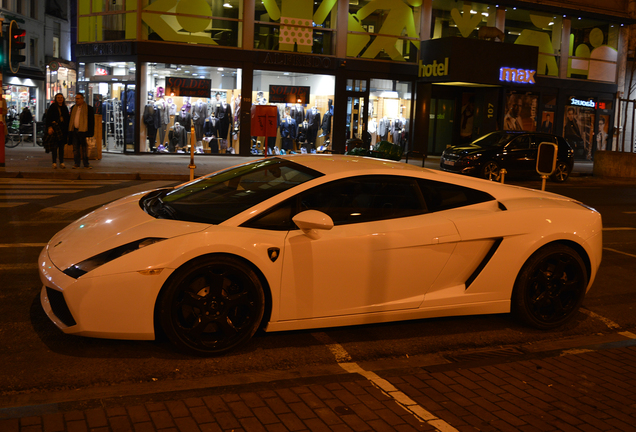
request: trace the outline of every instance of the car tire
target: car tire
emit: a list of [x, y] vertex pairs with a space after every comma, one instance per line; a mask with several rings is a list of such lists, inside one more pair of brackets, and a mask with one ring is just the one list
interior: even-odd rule
[[557, 328], [573, 318], [584, 298], [588, 282], [587, 270], [579, 254], [570, 247], [559, 244], [555, 244], [544, 247], [533, 254], [526, 262], [519, 273], [514, 287], [512, 299], [513, 310], [522, 321], [533, 327], [544, 330]]
[[494, 181], [500, 181], [501, 177], [501, 169], [498, 163], [492, 160], [487, 162], [482, 166], [481, 173], [483, 179]]
[[247, 264], [239, 259], [227, 256], [212, 256], [194, 260], [177, 270], [163, 288], [157, 303], [158, 318], [162, 329], [169, 340], [180, 350], [187, 353], [203, 356], [220, 355], [232, 350], [249, 340], [259, 327], [264, 313], [264, 294], [261, 282], [255, 271]]
[[557, 161], [554, 173], [549, 177], [554, 181], [560, 183], [564, 182], [568, 179], [570, 174], [570, 170], [568, 166], [565, 162], [561, 161]]

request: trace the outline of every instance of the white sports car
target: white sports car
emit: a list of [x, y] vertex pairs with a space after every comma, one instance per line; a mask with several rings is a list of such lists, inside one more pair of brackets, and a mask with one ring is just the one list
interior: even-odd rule
[[574, 200], [558, 195], [378, 159], [335, 155], [295, 155], [262, 159], [204, 176], [174, 188], [156, 190], [123, 198], [84, 216], [55, 235], [38, 258], [42, 284], [41, 302], [49, 318], [65, 333], [105, 338], [153, 339], [160, 330], [181, 350], [201, 355], [222, 354], [249, 340], [260, 325], [268, 331], [316, 328], [459, 315], [513, 312], [530, 325], [544, 329], [556, 327], [572, 318], [592, 284], [601, 261], [602, 225], [600, 213]]

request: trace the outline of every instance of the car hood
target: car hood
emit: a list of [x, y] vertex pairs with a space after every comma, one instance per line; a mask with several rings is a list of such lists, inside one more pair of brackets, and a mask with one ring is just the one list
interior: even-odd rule
[[453, 146], [449, 147], [444, 151], [446, 154], [450, 154], [461, 155], [461, 156], [479, 153], [484, 151], [485, 149], [482, 147], [474, 145], [464, 145], [462, 146]]
[[47, 245], [49, 257], [57, 268], [64, 270], [72, 265], [103, 252], [125, 244], [145, 238], [153, 237], [160, 238], [170, 238], [201, 231], [210, 226], [205, 224], [163, 219], [155, 219], [140, 208], [139, 200], [147, 193], [142, 193], [130, 196], [106, 205], [94, 211], [72, 223], [54, 236]]

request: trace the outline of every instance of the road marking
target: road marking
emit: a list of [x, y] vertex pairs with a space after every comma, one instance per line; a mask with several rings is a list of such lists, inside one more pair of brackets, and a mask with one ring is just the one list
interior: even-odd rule
[[0, 248], [23, 247], [42, 247], [46, 246], [47, 243], [14, 243], [12, 244], [0, 244]]
[[0, 196], [0, 200], [13, 200], [20, 199], [18, 200], [33, 199], [49, 199], [55, 197], [55, 195], [14, 195], [10, 196]]
[[620, 325], [614, 322], [609, 319], [583, 308], [580, 308], [580, 311], [591, 317], [599, 320], [603, 322], [609, 329], [613, 329], [620, 328]]
[[388, 381], [382, 378], [373, 372], [364, 370], [356, 363], [351, 361], [351, 357], [345, 349], [339, 344], [334, 341], [324, 332], [316, 332], [311, 335], [327, 347], [334, 355], [340, 367], [349, 373], [356, 373], [364, 377], [387, 396], [392, 398], [395, 402], [407, 411], [414, 415], [420, 422], [428, 424], [443, 432], [459, 432], [455, 428], [426, 410], [415, 401], [399, 390]]
[[604, 247], [603, 250], [611, 251], [617, 253], [625, 255], [631, 257], [636, 258], [636, 255], [624, 252], [611, 248]]
[[76, 211], [80, 211], [92, 207], [103, 205], [129, 195], [141, 192], [164, 187], [175, 183], [175, 181], [154, 181], [146, 183], [116, 190], [105, 193], [79, 199], [45, 209], [39, 211], [43, 213], [62, 210], [67, 211], [71, 210]]
[[636, 334], [626, 331], [624, 332], [619, 332], [619, 334], [620, 334], [631, 339], [636, 339]]
[[39, 268], [38, 263], [17, 263], [15, 264], [0, 264], [0, 271], [15, 271], [34, 270]]
[[604, 230], [602, 231], [627, 231], [636, 230], [636, 228], [632, 227], [607, 227], [602, 229]]
[[0, 190], [0, 196], [3, 195], [11, 196], [12, 199], [14, 195], [21, 194], [26, 194], [35, 194], [42, 193], [42, 192], [54, 194], [66, 194], [77, 193], [83, 191], [82, 189], [57, 189], [53, 190], [49, 189], [44, 190], [40, 190], [40, 188], [36, 189], [18, 189]]
[[27, 202], [0, 202], [0, 208], [4, 208], [15, 207], [22, 205], [30, 204]]

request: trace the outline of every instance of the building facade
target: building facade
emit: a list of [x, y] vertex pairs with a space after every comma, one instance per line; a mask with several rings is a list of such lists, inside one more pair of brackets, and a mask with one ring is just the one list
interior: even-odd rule
[[574, 146], [577, 158], [591, 159], [597, 149], [612, 149], [617, 91], [624, 81], [629, 19], [627, 1], [530, 2], [475, 3], [450, 0], [128, 0], [94, 1], [77, 3], [77, 39], [74, 52], [78, 63], [77, 89], [85, 91], [103, 121], [99, 142], [105, 152], [186, 152], [190, 145], [203, 154], [265, 154], [282, 152], [345, 151], [348, 138], [364, 138], [369, 145], [385, 140], [400, 145], [405, 151], [439, 155], [446, 145], [469, 141], [495, 129], [543, 130], [566, 136]]
[[56, 92], [73, 97], [77, 81], [75, 64], [71, 60], [71, 51], [72, 41], [70, 29], [71, 18], [69, 14], [70, 0], [0, 0], [0, 14], [4, 19], [5, 32], [10, 22], [14, 20], [20, 28], [25, 30], [25, 45], [24, 53], [26, 60], [15, 73], [8, 67], [4, 68], [2, 90], [7, 109], [19, 114], [25, 107], [29, 108], [35, 120], [41, 121]]

